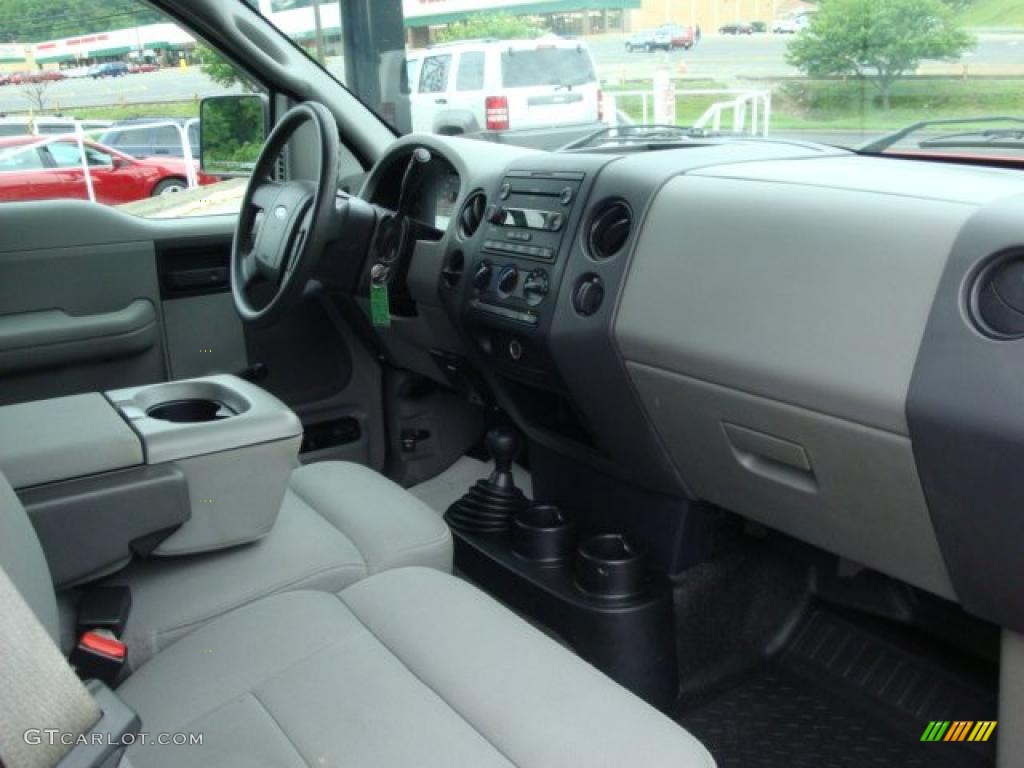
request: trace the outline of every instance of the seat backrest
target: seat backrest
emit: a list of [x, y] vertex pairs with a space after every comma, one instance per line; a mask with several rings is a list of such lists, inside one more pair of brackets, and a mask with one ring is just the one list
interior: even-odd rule
[[59, 624], [57, 604], [50, 572], [39, 540], [24, 508], [5, 477], [0, 472], [0, 564], [24, 599], [55, 642], [59, 640]]

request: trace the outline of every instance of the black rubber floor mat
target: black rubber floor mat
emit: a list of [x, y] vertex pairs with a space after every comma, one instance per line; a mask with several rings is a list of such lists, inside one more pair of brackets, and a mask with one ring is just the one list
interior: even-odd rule
[[925, 661], [826, 612], [813, 611], [806, 617], [783, 652], [742, 677], [686, 705], [677, 720], [706, 745], [722, 768], [987, 768], [993, 765], [993, 743], [977, 744], [920, 741], [930, 720], [964, 720], [995, 719], [995, 698], [951, 674], [931, 660]]

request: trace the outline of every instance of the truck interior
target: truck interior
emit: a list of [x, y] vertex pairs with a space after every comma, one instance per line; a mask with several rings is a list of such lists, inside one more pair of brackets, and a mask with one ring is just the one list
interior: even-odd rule
[[199, 133], [204, 171], [217, 174], [207, 133], [221, 119], [258, 134], [259, 155], [246, 169], [237, 214], [147, 219], [87, 200], [38, 200], [0, 204], [0, 762], [8, 768], [67, 766], [670, 766], [674, 768], [834, 766], [1024, 766], [1024, 535], [1019, 508], [1024, 486], [1024, 182], [1019, 163], [884, 156], [814, 142], [656, 128], [604, 128], [558, 151], [401, 128], [410, 104], [390, 76], [405, 71], [401, 3], [344, 0], [345, 86], [243, 0], [153, 0], [153, 7], [221, 53], [257, 87], [203, 102]]

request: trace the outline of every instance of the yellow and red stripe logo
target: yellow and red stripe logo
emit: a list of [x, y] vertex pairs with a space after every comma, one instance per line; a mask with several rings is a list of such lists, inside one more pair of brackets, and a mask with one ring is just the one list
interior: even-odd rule
[[988, 741], [997, 725], [997, 721], [930, 721], [920, 740], [931, 742], [941, 741], [954, 742], [983, 742]]

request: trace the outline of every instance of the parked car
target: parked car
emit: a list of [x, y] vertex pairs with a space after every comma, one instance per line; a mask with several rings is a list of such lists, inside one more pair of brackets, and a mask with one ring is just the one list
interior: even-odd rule
[[[80, 148], [75, 140], [65, 139], [38, 146], [38, 139], [31, 137], [0, 138], [0, 201], [15, 201], [76, 198], [88, 199]], [[84, 149], [97, 202], [108, 204], [126, 203], [152, 196], [174, 193], [187, 189], [187, 172], [184, 160], [175, 158], [135, 158], [95, 142], [86, 140]], [[197, 171], [197, 180], [200, 185], [211, 184], [220, 179]]]
[[130, 74], [149, 73], [159, 71], [159, 65], [151, 63], [138, 63], [130, 65], [129, 66], [128, 70]]
[[627, 40], [625, 45], [627, 52], [642, 51], [650, 52], [656, 50], [670, 50], [673, 46], [673, 39], [671, 33], [664, 28], [640, 30], [635, 33]]
[[685, 50], [692, 48], [695, 43], [695, 33], [693, 27], [674, 24], [666, 24], [659, 27], [657, 31], [668, 34], [671, 40], [671, 47], [675, 49], [681, 48]]
[[104, 120], [77, 120], [72, 117], [36, 117], [20, 116], [0, 118], [0, 137], [38, 135], [56, 135], [76, 132], [76, 125], [81, 124], [83, 131], [93, 131], [111, 126], [112, 122]]
[[772, 32], [778, 34], [795, 34], [807, 28], [810, 22], [811, 17], [807, 14], [803, 14], [796, 16], [792, 16], [780, 18], [775, 20], [772, 25]]
[[435, 46], [407, 57], [407, 73], [410, 78], [410, 98], [413, 130], [451, 135], [468, 133], [487, 140], [548, 148], [558, 147], [601, 127], [601, 92], [591, 52], [584, 41], [552, 37], [531, 40], [469, 41]]
[[79, 79], [89, 77], [92, 67], [86, 66], [78, 66], [74, 67], [69, 67], [62, 70], [61, 71], [65, 78], [70, 79]]
[[95, 79], [107, 77], [117, 77], [127, 75], [129, 71], [128, 65], [123, 62], [107, 62], [96, 65], [90, 69], [89, 76]]
[[748, 22], [739, 21], [723, 24], [719, 29], [720, 34], [727, 35], [752, 35], [754, 31], [753, 25]]
[[179, 126], [185, 126], [192, 157], [199, 157], [199, 123], [197, 119], [172, 118], [135, 118], [119, 122], [111, 126], [110, 130], [98, 137], [99, 143], [135, 157], [154, 156], [166, 156], [183, 157], [183, 144]]

